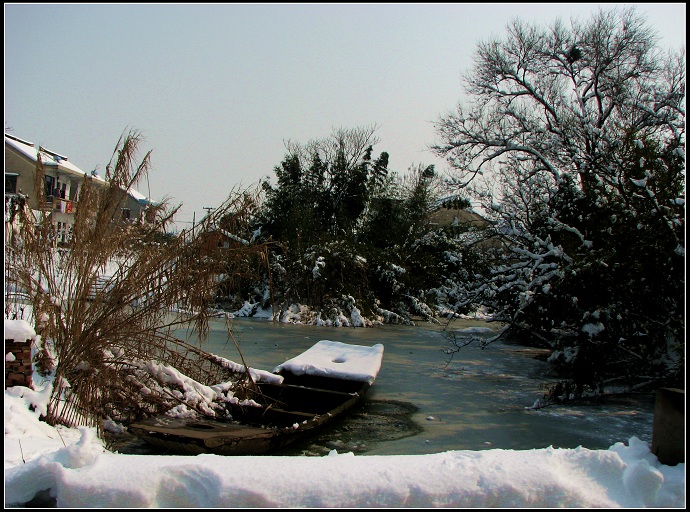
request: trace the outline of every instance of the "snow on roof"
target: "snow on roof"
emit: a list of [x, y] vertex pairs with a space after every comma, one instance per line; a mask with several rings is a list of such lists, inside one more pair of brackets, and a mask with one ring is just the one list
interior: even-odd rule
[[21, 143], [31, 147], [34, 147], [34, 144], [28, 141], [26, 141], [17, 137], [6, 133], [5, 136], [10, 139]]
[[220, 234], [221, 233], [227, 237], [245, 245], [250, 245], [250, 242], [246, 240], [223, 229], [219, 229]]
[[143, 205], [158, 205], [159, 203], [147, 197], [136, 190], [130, 187], [128, 190], [129, 195], [135, 199], [138, 202]]
[[371, 347], [367, 346], [348, 344], [335, 341], [321, 340], [309, 349], [295, 357], [286, 361], [275, 368], [274, 373], [285, 371], [298, 375], [310, 375], [373, 383], [380, 369], [384, 350], [383, 344], [376, 344]]
[[[32, 160], [36, 162], [40, 151], [41, 161], [44, 165], [54, 167], [56, 166], [63, 170], [76, 174], [82, 177], [89, 174], [67, 160], [67, 157], [40, 147], [37, 149], [33, 143], [32, 143], [5, 133], [5, 143], [9, 145]], [[102, 177], [94, 175], [98, 179], [104, 181]]]
[[[75, 165], [68, 161], [67, 157], [41, 147], [37, 150], [34, 143], [33, 143], [5, 133], [5, 143], [9, 145], [33, 161], [37, 161], [39, 152], [41, 156], [41, 161], [44, 165], [53, 167], [57, 166], [59, 170], [79, 175], [79, 177], [90, 175], [101, 182], [105, 182], [104, 178], [95, 172], [87, 173]], [[142, 194], [133, 188], [129, 188], [128, 193], [135, 199], [142, 204], [154, 203], [151, 199], [147, 198]]]

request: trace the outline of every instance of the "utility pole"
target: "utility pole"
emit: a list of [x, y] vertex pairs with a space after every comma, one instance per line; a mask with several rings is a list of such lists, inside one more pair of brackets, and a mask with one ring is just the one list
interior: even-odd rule
[[[204, 218], [205, 221], [210, 218], [210, 215], [211, 211], [215, 208], [207, 207], [203, 207], [206, 211], [207, 212], [205, 217]], [[208, 226], [208, 221], [207, 223], [207, 228]]]

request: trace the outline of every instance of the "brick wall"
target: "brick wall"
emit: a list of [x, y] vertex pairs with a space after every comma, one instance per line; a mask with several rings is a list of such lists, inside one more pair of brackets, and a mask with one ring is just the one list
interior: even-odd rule
[[[18, 385], [32, 388], [31, 342], [31, 340], [21, 341], [17, 341], [10, 339], [5, 339], [5, 388]], [[7, 357], [9, 353], [13, 354], [15, 360], [9, 361]]]

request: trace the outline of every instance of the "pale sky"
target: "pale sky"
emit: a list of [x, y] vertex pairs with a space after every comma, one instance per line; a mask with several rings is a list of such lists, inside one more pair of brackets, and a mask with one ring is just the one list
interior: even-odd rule
[[[149, 184], [140, 184], [139, 191], [156, 199], [169, 198], [172, 204], [184, 204], [177, 218], [180, 228], [204, 216], [206, 207], [217, 207], [235, 187], [245, 188], [268, 176], [275, 183], [274, 168], [283, 160], [287, 139], [302, 143], [329, 136], [334, 129], [378, 125], [374, 157], [386, 150], [390, 155], [390, 169], [403, 173], [412, 166], [434, 164], [440, 172], [448, 166], [427, 149], [437, 140], [432, 121], [455, 107], [461, 96], [461, 73], [469, 71], [477, 42], [493, 35], [504, 36], [506, 24], [515, 16], [544, 26], [559, 17], [566, 21], [572, 16], [587, 19], [595, 10], [633, 4], [366, 4], [5, 4], [5, 109], [4, 121], [11, 134], [67, 156], [72, 163], [86, 171], [105, 169], [120, 135], [131, 127], [143, 133], [142, 153], [153, 150]], [[662, 47], [678, 49], [686, 45], [686, 7], [685, 3], [635, 4], [659, 35]]]

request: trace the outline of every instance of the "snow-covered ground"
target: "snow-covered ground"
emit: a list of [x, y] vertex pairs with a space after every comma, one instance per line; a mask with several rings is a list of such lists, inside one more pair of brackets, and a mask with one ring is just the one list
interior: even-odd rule
[[[127, 455], [107, 451], [92, 428], [53, 428], [38, 418], [46, 409], [51, 383], [35, 378], [35, 390], [17, 385], [5, 390], [5, 506], [21, 505], [38, 496], [61, 507], [264, 507], [572, 507], [685, 507], [685, 465], [668, 466], [659, 463], [648, 444], [634, 437], [614, 444], [608, 450], [564, 449], [453, 451], [424, 455], [368, 456], [333, 452], [323, 457], [246, 456], [230, 457], [211, 455], [187, 456]], [[13, 324], [5, 319], [6, 339]]]

